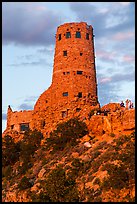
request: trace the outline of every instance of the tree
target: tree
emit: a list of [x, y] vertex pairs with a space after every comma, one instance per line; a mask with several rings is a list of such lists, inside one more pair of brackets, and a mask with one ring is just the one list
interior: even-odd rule
[[78, 192], [76, 186], [76, 184], [74, 180], [68, 180], [66, 176], [65, 170], [59, 166], [56, 167], [49, 175], [46, 181], [46, 190], [47, 194], [52, 202], [75, 202], [79, 201], [79, 197]]
[[7, 166], [8, 165], [13, 165], [17, 160], [18, 162], [19, 156], [19, 149], [17, 144], [13, 142], [15, 141], [14, 140], [11, 136], [7, 135], [2, 139], [2, 163], [3, 167]]
[[71, 119], [66, 122], [60, 123], [58, 124], [56, 130], [50, 133], [50, 137], [46, 139], [47, 143], [47, 147], [48, 147], [52, 146], [54, 150], [62, 150], [66, 145], [66, 144], [70, 143], [70, 145], [75, 145], [77, 139], [82, 137], [88, 133], [87, 127], [85, 122], [81, 121], [76, 117]]

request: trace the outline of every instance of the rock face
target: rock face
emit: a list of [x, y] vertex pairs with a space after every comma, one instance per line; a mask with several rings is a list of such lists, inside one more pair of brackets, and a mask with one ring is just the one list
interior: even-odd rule
[[120, 108], [120, 105], [116, 103], [110, 103], [101, 108], [102, 112], [105, 109], [109, 110], [109, 111], [105, 117], [103, 114], [99, 115], [93, 115], [90, 120], [89, 123], [88, 127], [91, 132], [96, 135], [102, 135], [106, 133], [108, 134], [112, 133], [116, 134], [122, 132], [125, 134], [130, 134], [135, 128], [135, 109], [123, 110], [125, 109]]
[[44, 135], [46, 137], [48, 133], [48, 129], [50, 131], [55, 127], [58, 122], [67, 120], [71, 118], [75, 115], [81, 115], [82, 118], [87, 117], [89, 112], [92, 108], [100, 106], [98, 101], [97, 92], [96, 70], [95, 67], [94, 44], [93, 37], [93, 30], [92, 26], [84, 22], [78, 23], [67, 23], [60, 25], [57, 29], [56, 37], [56, 41], [53, 72], [52, 83], [50, 87], [43, 93], [41, 95], [34, 106], [34, 110], [30, 111], [19, 111], [21, 112], [13, 111], [9, 106], [7, 116], [7, 131], [14, 130], [19, 131], [17, 132], [23, 131], [28, 128], [40, 130]]

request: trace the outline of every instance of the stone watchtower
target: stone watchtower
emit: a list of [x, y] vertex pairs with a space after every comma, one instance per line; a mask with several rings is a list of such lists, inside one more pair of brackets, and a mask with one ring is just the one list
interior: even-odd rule
[[93, 30], [92, 26], [89, 26], [85, 23], [66, 23], [66, 24], [59, 26], [57, 30], [56, 37], [56, 44], [54, 60], [54, 67], [53, 74], [52, 85], [57, 96], [56, 99], [57, 100], [62, 98], [57, 97], [62, 94], [67, 97], [68, 95], [68, 100], [72, 100], [76, 96], [81, 97], [85, 96], [89, 93], [94, 96], [97, 96], [97, 86], [96, 81], [95, 62], [94, 49], [93, 36]]
[[29, 129], [27, 128], [40, 130], [43, 134], [43, 135], [47, 135], [51, 130], [55, 128], [58, 122], [65, 121], [73, 117], [78, 116], [82, 119], [88, 118], [88, 116], [91, 110], [100, 106], [98, 101], [97, 92], [96, 72], [95, 65], [94, 45], [93, 38], [93, 30], [92, 26], [84, 22], [78, 23], [66, 23], [61, 25], [57, 28], [54, 61], [53, 73], [51, 86], [43, 93], [39, 97], [34, 107], [34, 110], [26, 111], [13, 111], [9, 106], [7, 114], [7, 126], [6, 131], [15, 130], [20, 132]]
[[62, 120], [66, 120], [70, 118], [78, 115], [82, 117], [86, 117], [91, 109], [95, 108], [95, 106], [99, 107], [97, 95], [97, 88], [96, 75], [95, 62], [93, 34], [93, 30], [92, 26], [84, 22], [78, 23], [67, 23], [60, 25], [57, 29], [56, 38], [56, 42], [54, 58], [54, 66], [53, 70], [52, 83], [50, 87], [40, 96], [34, 107], [33, 122], [33, 126], [39, 129], [47, 127], [56, 124]]

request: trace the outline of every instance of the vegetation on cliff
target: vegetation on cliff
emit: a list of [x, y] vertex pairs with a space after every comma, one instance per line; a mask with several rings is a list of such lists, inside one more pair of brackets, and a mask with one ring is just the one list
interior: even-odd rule
[[[3, 138], [2, 157], [3, 166], [2, 169], [2, 175], [3, 201], [5, 202], [10, 201], [19, 202], [22, 194], [22, 201], [24, 201], [23, 195], [26, 193], [26, 202], [75, 202], [129, 202], [134, 201], [135, 169], [135, 133], [128, 135], [122, 135], [117, 136], [113, 134], [113, 137], [109, 135], [101, 137], [90, 136], [86, 124], [76, 118], [75, 118], [63, 123], [58, 124], [56, 130], [50, 133], [50, 137], [46, 139], [42, 146], [41, 141], [43, 138], [41, 133], [36, 131], [29, 131], [24, 133], [23, 140], [15, 143], [13, 139], [8, 135]], [[84, 137], [89, 136], [88, 141], [91, 145], [91, 147], [86, 147]], [[10, 192], [15, 193], [15, 197], [10, 197]]]

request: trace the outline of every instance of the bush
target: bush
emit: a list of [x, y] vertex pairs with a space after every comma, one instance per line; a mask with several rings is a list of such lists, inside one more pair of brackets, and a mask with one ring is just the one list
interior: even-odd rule
[[75, 180], [71, 179], [67, 179], [64, 169], [59, 166], [57, 166], [57, 168], [53, 170], [52, 171], [49, 175], [46, 181], [46, 190], [47, 194], [52, 202], [64, 202], [79, 201], [78, 191], [77, 190], [75, 184]]
[[102, 182], [102, 187], [104, 187], [106, 189], [110, 189], [112, 187], [114, 189], [121, 189], [128, 186], [129, 180], [129, 176], [127, 171], [126, 171], [124, 166], [117, 167], [116, 165], [108, 164], [106, 164], [104, 169], [101, 170], [107, 170], [110, 176], [106, 179], [105, 177], [103, 184]]
[[47, 143], [47, 148], [53, 147], [53, 151], [56, 150], [63, 150], [66, 146], [66, 145], [70, 146], [69, 145], [73, 146], [77, 144], [77, 139], [82, 137], [88, 133], [87, 127], [85, 123], [77, 118], [73, 118], [65, 122], [58, 124], [56, 130], [50, 133], [50, 137], [46, 139]]
[[25, 175], [21, 180], [18, 185], [18, 187], [20, 190], [24, 190], [31, 187], [32, 185], [29, 181], [29, 180]]
[[24, 163], [28, 163], [30, 159], [38, 148], [40, 147], [41, 140], [43, 137], [42, 133], [38, 131], [34, 130], [35, 131], [28, 130], [30, 131], [26, 131], [24, 134], [24, 137], [22, 141], [20, 143], [20, 157]]
[[5, 167], [2, 167], [2, 177], [10, 178], [12, 171], [12, 167], [9, 165]]
[[93, 183], [95, 185], [96, 184], [100, 185], [100, 183], [101, 183], [99, 178], [96, 178]]
[[2, 139], [2, 163], [3, 167], [10, 165], [12, 165], [18, 161], [19, 159], [19, 149], [17, 144], [15, 142], [14, 144], [14, 140], [11, 136], [7, 135]]
[[112, 137], [115, 137], [115, 134], [114, 133], [110, 133], [111, 138]]

